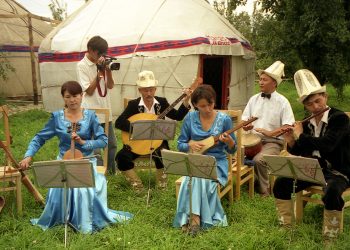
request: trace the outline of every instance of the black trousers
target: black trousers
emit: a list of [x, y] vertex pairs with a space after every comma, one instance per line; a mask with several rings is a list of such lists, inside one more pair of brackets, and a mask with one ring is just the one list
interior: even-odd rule
[[[134, 160], [140, 156], [140, 155], [133, 153], [127, 145], [124, 145], [122, 149], [117, 153], [116, 158], [117, 166], [120, 171], [124, 171], [129, 170], [134, 168], [134, 164], [133, 160]], [[155, 150], [152, 155], [152, 159], [154, 160], [156, 168], [159, 169], [165, 168], [161, 160], [161, 149], [169, 149], [169, 147], [167, 141], [163, 141], [163, 142], [160, 147]]]
[[[322, 200], [325, 206], [325, 209], [330, 210], [335, 210], [342, 211], [344, 205], [344, 201], [342, 197], [342, 193], [349, 187], [348, 181], [342, 176], [334, 174], [328, 171], [323, 171], [324, 175], [327, 185], [323, 187], [324, 195], [322, 198]], [[290, 200], [293, 192], [293, 179], [283, 177], [279, 177], [275, 182], [274, 186], [273, 191], [275, 198], [285, 200]], [[305, 189], [308, 187], [316, 185], [313, 183], [298, 180], [296, 183], [296, 193]]]

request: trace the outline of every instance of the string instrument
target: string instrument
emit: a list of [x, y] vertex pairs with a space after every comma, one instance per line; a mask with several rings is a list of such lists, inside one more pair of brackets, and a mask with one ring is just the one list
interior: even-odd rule
[[[196, 142], [199, 142], [203, 144], [204, 146], [198, 151], [193, 151], [190, 153], [202, 154], [206, 152], [209, 149], [213, 147], [218, 143], [220, 135], [222, 135], [223, 133], [215, 136], [211, 136], [207, 138]], [[243, 121], [241, 122], [233, 128], [225, 132], [224, 133], [230, 134], [243, 127], [253, 122], [259, 118], [255, 117], [252, 117], [247, 120], [248, 121]], [[190, 140], [190, 142], [193, 142], [193, 140]]]
[[35, 200], [40, 203], [44, 205], [45, 203], [45, 201], [43, 197], [30, 180], [21, 168], [14, 158], [10, 152], [1, 140], [0, 141], [0, 147], [3, 148], [7, 156], [15, 166], [16, 170], [17, 170], [20, 172], [21, 176], [21, 181], [28, 190], [34, 197]]
[[[122, 137], [122, 141], [124, 145], [128, 145], [133, 153], [140, 155], [146, 155], [151, 153], [161, 145], [163, 141], [161, 140], [129, 140], [129, 132], [122, 131], [121, 135]], [[167, 114], [170, 111], [182, 100], [188, 95], [184, 93], [178, 98], [159, 115], [152, 114], [148, 113], [139, 113], [132, 116], [127, 119], [130, 123], [143, 120], [151, 120], [164, 119]], [[198, 87], [199, 85], [203, 83], [203, 79], [201, 77], [197, 77], [194, 81], [190, 87], [192, 91]]]
[[[306, 118], [301, 121], [300, 122], [300, 123], [304, 123], [312, 119], [313, 118], [318, 116], [322, 114], [331, 108], [329, 107], [327, 107], [318, 112]], [[293, 126], [290, 126], [286, 127], [282, 127], [279, 129], [279, 133], [275, 136], [278, 137], [282, 135], [291, 130]]]
[[[80, 159], [84, 158], [83, 157], [83, 155], [81, 151], [75, 148], [75, 141], [72, 136], [71, 140], [71, 144], [70, 149], [65, 152], [63, 156], [64, 161], [65, 160]], [[79, 127], [78, 123], [74, 123], [72, 122], [70, 127], [68, 127], [68, 133], [73, 133], [77, 131], [80, 127]]]

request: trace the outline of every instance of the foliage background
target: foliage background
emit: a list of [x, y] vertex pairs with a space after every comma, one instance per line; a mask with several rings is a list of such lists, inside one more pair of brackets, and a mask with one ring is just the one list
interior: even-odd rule
[[280, 60], [285, 63], [285, 73], [288, 78], [293, 78], [293, 73], [302, 68], [308, 68], [315, 74], [322, 84], [328, 83], [333, 85], [337, 91], [338, 98], [343, 98], [343, 93], [344, 87], [350, 83], [350, 1], [346, 0], [254, 0], [254, 10], [251, 17], [245, 11], [237, 15], [234, 11], [237, 6], [246, 4], [247, 0], [215, 0], [214, 7], [232, 23], [234, 27], [242, 33], [251, 43], [257, 55], [257, 59], [256, 68], [265, 68], [270, 65], [276, 60]]

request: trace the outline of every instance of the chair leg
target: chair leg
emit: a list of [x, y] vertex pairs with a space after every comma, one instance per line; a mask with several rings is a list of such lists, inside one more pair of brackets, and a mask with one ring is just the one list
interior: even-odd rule
[[254, 173], [251, 179], [250, 177], [249, 184], [249, 197], [252, 199], [254, 196]]
[[236, 180], [235, 192], [236, 196], [235, 194], [235, 199], [236, 201], [240, 200], [240, 192], [241, 184], [239, 178], [240, 178], [239, 176]]
[[303, 191], [299, 191], [301, 192], [296, 193], [295, 206], [295, 218], [297, 223], [302, 222], [304, 206], [303, 203], [302, 195], [303, 197]]
[[16, 195], [17, 207], [17, 211], [19, 216], [22, 216], [22, 201], [21, 184], [21, 176], [18, 176], [16, 179]]
[[233, 192], [232, 183], [231, 185], [231, 189], [229, 191], [229, 202], [231, 206], [233, 203], [234, 197], [233, 196]]

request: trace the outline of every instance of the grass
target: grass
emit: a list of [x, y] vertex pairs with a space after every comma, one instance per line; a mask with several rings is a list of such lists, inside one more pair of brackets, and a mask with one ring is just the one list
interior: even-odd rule
[[[108, 176], [108, 197], [109, 207], [118, 210], [129, 211], [135, 215], [134, 219], [127, 224], [111, 226], [91, 235], [76, 234], [69, 228], [68, 243], [70, 249], [309, 249], [323, 249], [321, 230], [323, 207], [310, 204], [306, 207], [304, 215], [304, 223], [297, 225], [293, 231], [282, 230], [278, 226], [273, 198], [262, 199], [258, 195], [253, 199], [249, 199], [244, 186], [241, 200], [230, 206], [227, 199], [222, 200], [223, 206], [227, 214], [229, 226], [222, 228], [214, 228], [204, 232], [195, 238], [184, 235], [179, 230], [172, 227], [172, 222], [176, 208], [175, 187], [174, 182], [178, 176], [170, 176], [168, 190], [161, 192], [154, 188], [154, 173], [152, 173], [151, 184], [152, 189], [150, 203], [150, 207], [146, 207], [145, 193], [138, 195], [134, 193], [121, 175]], [[40, 216], [42, 209], [34, 200], [27, 190], [22, 188], [23, 195], [24, 213], [22, 217], [17, 217], [14, 195], [10, 193], [5, 193], [6, 205], [0, 216], [0, 249], [64, 249], [64, 226], [58, 226], [44, 232], [39, 228], [31, 225], [29, 219]], [[34, 110], [17, 114], [10, 117], [11, 129], [13, 136], [12, 152], [17, 159], [21, 159], [31, 138], [40, 130], [51, 115], [43, 111]], [[279, 92], [283, 94], [289, 99], [299, 121], [304, 115], [302, 105], [296, 102], [296, 95], [294, 86], [289, 83], [284, 83], [279, 86]], [[350, 241], [350, 210], [346, 209], [344, 219], [344, 232], [330, 249], [350, 249], [348, 242]], [[34, 161], [56, 159], [58, 139], [52, 139], [35, 156]], [[345, 110], [350, 110], [350, 102], [336, 102], [333, 88], [328, 88], [330, 95], [330, 104]], [[139, 173], [144, 183], [148, 183], [148, 171]], [[344, 100], [349, 100], [350, 88], [346, 88]], [[121, 148], [120, 132], [117, 131], [118, 148]], [[169, 145], [174, 149], [177, 145], [173, 140]], [[47, 189], [39, 189], [42, 194], [46, 195]], [[0, 154], [0, 161], [3, 162], [3, 154]]]

